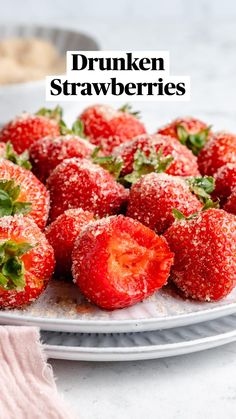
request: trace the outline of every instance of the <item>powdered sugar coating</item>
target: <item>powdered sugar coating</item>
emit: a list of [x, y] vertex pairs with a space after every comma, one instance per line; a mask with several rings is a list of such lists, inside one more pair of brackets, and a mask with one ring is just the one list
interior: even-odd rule
[[53, 248], [56, 260], [56, 270], [57, 274], [61, 277], [66, 275], [70, 275], [71, 267], [71, 255], [73, 248], [75, 239], [77, 238], [81, 231], [83, 227], [93, 220], [94, 220], [93, 214], [87, 211], [83, 211], [80, 207], [76, 209], [71, 209], [66, 211], [62, 214], [53, 222], [45, 229], [45, 234], [49, 242]]
[[49, 137], [45, 137], [40, 139], [33, 144], [30, 149], [30, 156], [33, 167], [33, 171], [38, 178], [44, 183], [54, 168], [64, 160], [70, 158], [77, 157], [81, 158], [85, 158], [89, 157], [92, 153], [95, 147], [88, 141], [77, 136], [73, 135], [68, 135], [55, 138]]
[[222, 210], [214, 209], [210, 209], [199, 213], [198, 217], [188, 220], [176, 221], [167, 231], [164, 235], [169, 243], [171, 249], [175, 254], [174, 266], [172, 268], [171, 277], [175, 283], [184, 293], [188, 297], [202, 301], [216, 301], [226, 296], [236, 284], [236, 217]]
[[8, 240], [14, 240], [18, 242], [24, 241], [31, 244], [35, 247], [21, 257], [22, 261], [24, 262], [26, 287], [22, 290], [12, 290], [6, 291], [0, 288], [0, 307], [8, 308], [17, 307], [32, 302], [39, 296], [46, 286], [53, 273], [54, 267], [55, 266], [54, 253], [45, 236], [40, 230], [31, 218], [24, 217], [21, 215], [16, 216], [7, 216], [0, 219], [0, 242]]
[[56, 137], [60, 135], [59, 125], [57, 121], [43, 116], [35, 115], [30, 115], [26, 113], [22, 114], [4, 126], [0, 131], [0, 141], [5, 142], [9, 141], [13, 144], [14, 149], [17, 153], [21, 153], [30, 147], [34, 142], [43, 137], [48, 136], [52, 136]]
[[213, 135], [203, 148], [200, 153], [198, 157], [198, 163], [200, 172], [204, 175], [214, 175], [220, 167], [224, 166], [227, 163], [236, 163], [236, 135], [229, 133], [225, 132], [221, 132]]
[[91, 142], [97, 146], [101, 146], [104, 153], [109, 154], [112, 152], [113, 148], [137, 136], [138, 135], [147, 132], [142, 122], [138, 120], [135, 116], [127, 112], [118, 111], [110, 106], [104, 105], [89, 106], [79, 117], [83, 121], [85, 134], [89, 137]]
[[120, 156], [124, 162], [124, 166], [122, 172], [123, 176], [131, 173], [133, 169], [134, 155], [138, 149], [143, 150], [147, 156], [153, 147], [158, 152], [161, 148], [163, 156], [172, 156], [173, 160], [166, 172], [167, 173], [176, 176], [198, 176], [199, 172], [197, 163], [197, 159], [189, 149], [180, 143], [177, 139], [171, 137], [155, 134], [157, 135], [141, 135], [113, 150], [113, 156]]
[[85, 227], [76, 241], [72, 256], [73, 265], [72, 270], [74, 281], [86, 297], [99, 306], [106, 309], [113, 309], [126, 307], [136, 303], [151, 295], [166, 283], [169, 275], [170, 267], [173, 261], [173, 255], [169, 250], [167, 243], [162, 237], [158, 237], [155, 233], [135, 220], [120, 215], [102, 219], [92, 223]]
[[118, 184], [109, 172], [85, 159], [72, 158], [64, 161], [54, 169], [47, 181], [47, 185], [49, 189], [51, 198], [51, 208], [50, 217], [52, 221], [54, 220], [67, 209], [76, 208], [81, 208], [92, 212], [97, 216], [101, 217], [118, 213], [126, 203], [129, 192], [123, 186]]
[[214, 196], [219, 197], [221, 201], [221, 203], [224, 203], [231, 193], [234, 187], [236, 187], [236, 163], [227, 163], [227, 164], [219, 168], [214, 177], [215, 177], [215, 185]]
[[138, 220], [150, 228], [154, 230], [159, 234], [163, 233], [174, 221], [172, 210], [176, 209], [183, 213], [186, 217], [201, 210], [202, 205], [198, 199], [191, 193], [187, 184], [182, 178], [165, 174], [152, 173], [142, 177], [137, 183], [135, 183], [131, 188], [127, 212], [128, 216]]
[[48, 218], [49, 210], [49, 202], [50, 204], [49, 194], [44, 185], [34, 176], [32, 172], [12, 163], [9, 161], [4, 159], [0, 159], [0, 180], [12, 180], [14, 179], [17, 185], [20, 185], [20, 194], [16, 201], [25, 202], [30, 202], [32, 205], [32, 209], [27, 215], [33, 219], [40, 229], [43, 229], [45, 226]]

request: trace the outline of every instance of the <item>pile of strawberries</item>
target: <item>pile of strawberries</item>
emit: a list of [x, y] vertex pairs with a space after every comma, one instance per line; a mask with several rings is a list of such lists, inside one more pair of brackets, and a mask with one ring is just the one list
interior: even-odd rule
[[126, 307], [136, 303], [151, 295], [168, 282], [173, 283], [183, 296], [201, 301], [216, 301], [226, 296], [236, 285], [236, 135], [224, 132], [214, 133], [211, 127], [199, 120], [192, 118], [176, 119], [150, 136], [136, 113], [127, 105], [118, 110], [105, 106], [96, 105], [86, 109], [69, 130], [62, 119], [62, 110], [58, 107], [53, 110], [43, 109], [34, 115], [24, 114], [5, 125], [0, 132], [0, 308], [20, 307], [35, 300], [46, 287], [51, 277], [60, 278], [71, 278], [88, 300], [105, 309], [114, 309]]

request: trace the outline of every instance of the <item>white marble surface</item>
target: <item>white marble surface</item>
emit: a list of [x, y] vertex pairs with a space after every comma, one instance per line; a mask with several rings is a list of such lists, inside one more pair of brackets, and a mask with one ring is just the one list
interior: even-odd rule
[[58, 361], [51, 361], [54, 372], [58, 379], [57, 384], [59, 390], [70, 404], [74, 412], [76, 418], [81, 419], [158, 419], [231, 419], [235, 418], [236, 400], [236, 344], [230, 344], [220, 348], [183, 356], [157, 360], [137, 362], [117, 363], [97, 363]]
[[[157, 126], [178, 115], [191, 114], [201, 117], [214, 125], [216, 129], [225, 128], [236, 131], [236, 57], [235, 52], [236, 48], [236, 3], [232, 1], [212, 1], [202, 0], [195, 2], [188, 0], [162, 1], [121, 1], [117, 2], [105, 1], [51, 1], [41, 0], [40, 7], [34, 7], [35, 2], [27, 0], [23, 9], [20, 2], [9, 0], [0, 13], [3, 20], [40, 21], [49, 24], [78, 28], [96, 36], [104, 49], [169, 49], [171, 53], [171, 70], [173, 74], [189, 74], [192, 78], [192, 101], [185, 104], [138, 105], [150, 130], [154, 130]], [[157, 419], [211, 419], [234, 418], [236, 409], [236, 343], [219, 348], [200, 353], [167, 359], [139, 362], [101, 364], [82, 362], [50, 361], [56, 376], [59, 390], [74, 409], [76, 418], [85, 419]], [[66, 114], [70, 120], [81, 108], [80, 104]]]

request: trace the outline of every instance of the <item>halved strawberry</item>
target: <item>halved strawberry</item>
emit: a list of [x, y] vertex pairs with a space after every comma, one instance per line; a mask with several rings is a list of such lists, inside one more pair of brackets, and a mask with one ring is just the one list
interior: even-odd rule
[[[159, 234], [163, 233], [174, 221], [173, 209], [176, 209], [181, 212], [186, 216], [193, 214], [201, 210], [202, 204], [192, 192], [191, 185], [190, 183], [182, 178], [165, 174], [151, 173], [142, 177], [131, 187], [127, 212], [127, 216], [136, 219]], [[199, 187], [190, 179], [192, 182], [192, 188]]]
[[52, 222], [54, 220], [67, 209], [77, 208], [81, 208], [92, 212], [99, 217], [116, 214], [122, 210], [128, 199], [128, 191], [121, 185], [117, 183], [110, 173], [99, 166], [85, 159], [74, 158], [65, 160], [54, 169], [46, 182], [50, 192], [51, 204], [50, 218]]
[[106, 218], [90, 224], [83, 229], [75, 244], [72, 256], [73, 265], [72, 270], [74, 281], [88, 300], [105, 309], [114, 309], [126, 307], [134, 304], [149, 296], [166, 284], [169, 274], [170, 268], [173, 262], [173, 255], [170, 251], [164, 239], [158, 236], [152, 231], [138, 222], [129, 218], [120, 215]]
[[17, 308], [34, 301], [41, 293], [45, 288], [53, 272], [55, 263], [53, 250], [46, 238], [37, 226], [32, 219], [20, 216], [8, 216], [0, 219], [0, 308]]
[[118, 110], [106, 105], [95, 105], [87, 108], [80, 116], [80, 120], [83, 122], [85, 135], [89, 137], [90, 141], [97, 146], [101, 146], [102, 150], [105, 154], [109, 154], [112, 152], [113, 148], [137, 136], [146, 132], [144, 125], [138, 120], [138, 112], [132, 112], [129, 105], [124, 106]]
[[225, 132], [220, 132], [213, 135], [203, 148], [198, 156], [198, 160], [199, 168], [200, 172], [204, 175], [214, 175], [218, 169], [228, 163], [236, 163], [236, 135]]
[[72, 134], [67, 135], [54, 138], [49, 137], [45, 137], [33, 143], [30, 149], [30, 156], [33, 167], [33, 171], [38, 178], [44, 183], [54, 168], [60, 163], [66, 159], [74, 157], [85, 158], [89, 157], [91, 155], [95, 148], [93, 145], [86, 140], [82, 138]]
[[84, 211], [80, 208], [76, 209], [72, 209], [66, 211], [62, 214], [53, 222], [45, 229], [45, 234], [49, 242], [53, 248], [56, 260], [56, 272], [59, 277], [70, 275], [71, 271], [71, 255], [73, 248], [75, 240], [78, 236], [84, 226], [94, 219], [93, 214], [87, 211]]
[[121, 175], [131, 183], [134, 183], [141, 175], [153, 172], [159, 172], [164, 171], [169, 174], [176, 176], [198, 176], [199, 174], [197, 160], [190, 150], [189, 150], [177, 140], [170, 137], [159, 135], [143, 135], [137, 137], [134, 139], [121, 145], [113, 150], [113, 155], [123, 160], [123, 165]]
[[159, 134], [170, 136], [179, 140], [181, 144], [185, 145], [196, 155], [198, 155], [200, 151], [211, 136], [211, 132], [210, 131], [211, 127], [204, 122], [198, 119], [191, 117], [186, 117], [182, 118], [178, 118], [158, 130]]
[[25, 113], [6, 124], [0, 131], [0, 141], [5, 143], [10, 141], [14, 148], [17, 153], [21, 153], [28, 149], [35, 141], [43, 137], [48, 136], [56, 137], [60, 135], [61, 108], [57, 107], [53, 110], [43, 109], [36, 114], [32, 115]]
[[16, 165], [5, 159], [0, 159], [0, 216], [13, 215], [21, 213], [31, 217], [35, 222], [42, 230], [45, 226], [47, 221], [49, 210], [49, 194], [44, 185], [28, 170]]
[[226, 296], [236, 286], [236, 217], [222, 210], [216, 209], [210, 209], [202, 212], [188, 220], [182, 219], [177, 221], [168, 229], [164, 235], [168, 242], [171, 250], [175, 253], [175, 258], [171, 273], [171, 277], [176, 285], [184, 294], [187, 297], [202, 301], [216, 301]]

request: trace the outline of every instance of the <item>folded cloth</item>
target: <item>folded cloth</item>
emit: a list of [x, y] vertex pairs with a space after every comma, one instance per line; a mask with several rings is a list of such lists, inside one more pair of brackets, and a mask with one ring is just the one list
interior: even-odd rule
[[71, 419], [72, 417], [68, 412], [68, 408], [58, 394], [51, 367], [46, 363], [46, 359], [40, 341], [39, 332], [37, 328], [32, 327], [10, 326], [0, 326], [0, 419]]

